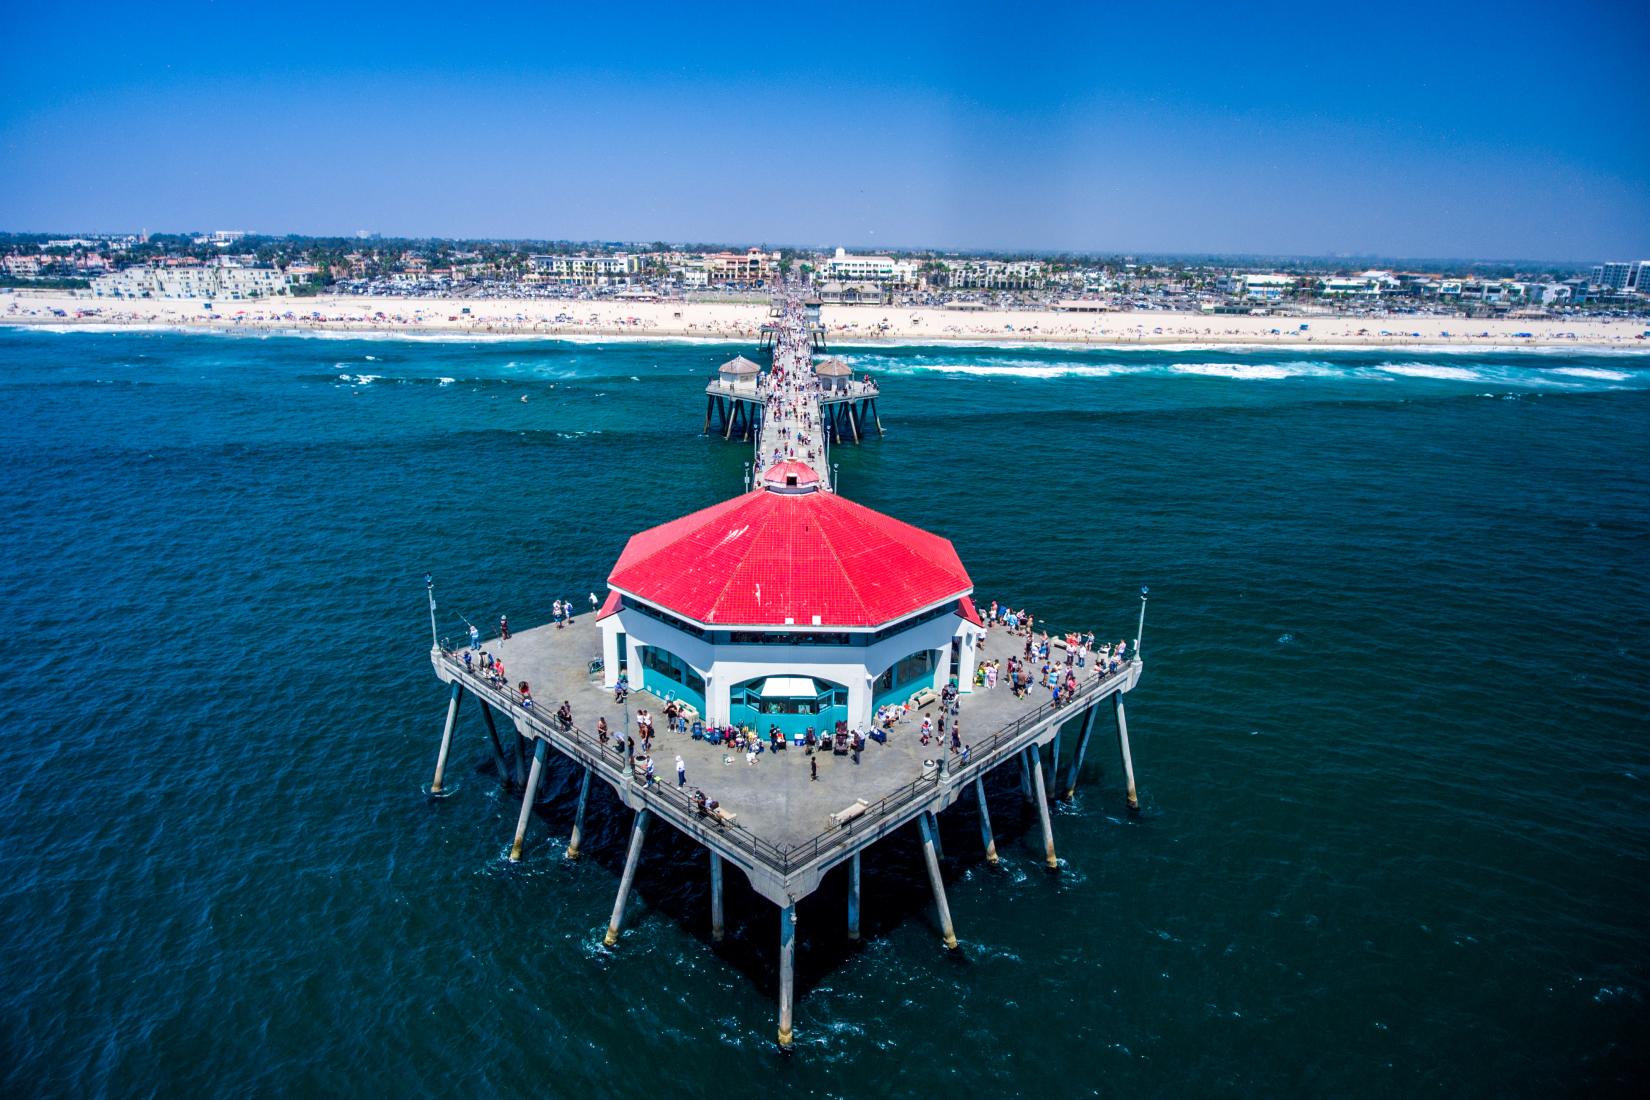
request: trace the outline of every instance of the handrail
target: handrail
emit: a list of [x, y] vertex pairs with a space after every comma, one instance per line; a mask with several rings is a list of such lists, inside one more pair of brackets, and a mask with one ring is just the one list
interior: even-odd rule
[[969, 764], [921, 776], [882, 798], [852, 822], [826, 829], [798, 845], [775, 846], [736, 822], [709, 824], [686, 793], [666, 783], [645, 784], [633, 772], [627, 777], [627, 759], [601, 747], [598, 739], [575, 724], [564, 728], [552, 714], [525, 704], [520, 692], [506, 682], [502, 687], [481, 676], [478, 670], [466, 666], [455, 650], [444, 646], [438, 651], [440, 660], [461, 677], [471, 691], [541, 733], [550, 742], [584, 764], [633, 784], [644, 802], [656, 803], [675, 812], [668, 815], [686, 832], [706, 841], [714, 836], [782, 875], [789, 875], [843, 847], [868, 826], [880, 828], [928, 797], [944, 782], [954, 786], [966, 786], [1025, 746], [1014, 743], [1059, 712], [1068, 712], [1077, 701], [1109, 693], [1130, 675], [1133, 662], [1079, 686], [1071, 700], [1057, 706], [1052, 700], [1013, 720], [976, 746], [971, 744]]

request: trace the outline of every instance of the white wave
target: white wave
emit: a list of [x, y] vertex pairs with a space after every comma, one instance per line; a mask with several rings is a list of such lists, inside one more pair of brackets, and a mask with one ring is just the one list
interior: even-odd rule
[[443, 387], [453, 384], [456, 380], [454, 377], [443, 376], [438, 379], [438, 385]]
[[1552, 373], [1574, 377], [1614, 381], [1621, 381], [1630, 379], [1632, 375], [1626, 372], [1597, 368], [1575, 367], [1564, 367], [1562, 368], [1552, 368]]
[[1119, 364], [1062, 364], [1033, 361], [1003, 361], [971, 364], [946, 362], [929, 363], [892, 361], [884, 364], [858, 364], [886, 374], [906, 374], [924, 372], [989, 377], [1033, 378], [1040, 379], [1068, 377], [1106, 377], [1118, 374], [1142, 371], [1145, 367], [1130, 367]]
[[1387, 363], [1379, 365], [1378, 370], [1407, 377], [1460, 381], [1487, 381], [1484, 376], [1471, 369], [1433, 364], [1406, 364]]
[[1245, 380], [1279, 380], [1311, 373], [1310, 369], [1295, 368], [1274, 364], [1175, 363], [1170, 365], [1170, 370], [1177, 373]]

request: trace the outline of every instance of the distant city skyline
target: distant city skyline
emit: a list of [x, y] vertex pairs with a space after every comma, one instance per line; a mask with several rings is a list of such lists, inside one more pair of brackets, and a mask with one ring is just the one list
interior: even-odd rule
[[388, 236], [843, 245], [856, 252], [893, 248], [1203, 255], [1398, 257], [1588, 262], [1650, 256], [1650, 15], [1644, 5], [1506, 3], [1489, 12], [1389, 5], [1372, 12], [1178, 7], [1172, 15], [1052, 5], [1006, 19], [1000, 8], [959, 4], [917, 16], [888, 6], [659, 8], [474, 11], [410, 4], [371, 10], [302, 4], [247, 10], [202, 3], [150, 6], [80, 5], [65, 38], [65, 13], [31, 5], [10, 12], [14, 48], [0, 77], [0, 230], [60, 232], [218, 230], [350, 236], [364, 227]]

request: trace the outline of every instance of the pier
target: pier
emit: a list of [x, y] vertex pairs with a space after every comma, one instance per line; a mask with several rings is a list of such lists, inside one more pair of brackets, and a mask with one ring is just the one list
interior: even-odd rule
[[[724, 363], [706, 388], [707, 399], [704, 432], [747, 441], [756, 438], [757, 467], [773, 461], [774, 454], [809, 462], [828, 485], [823, 448], [849, 442], [858, 443], [872, 431], [884, 435], [876, 404], [881, 390], [870, 378], [854, 379], [852, 369], [840, 359], [814, 360], [814, 354], [823, 347], [822, 329], [807, 319], [808, 302], [792, 296], [776, 306], [774, 322], [764, 326], [764, 348], [771, 353], [771, 369], [764, 373], [759, 363], [741, 356]], [[818, 454], [814, 460], [805, 459], [809, 438]]]
[[[726, 437], [738, 421], [755, 442], [745, 494], [633, 536], [610, 575], [608, 596], [598, 609], [486, 640], [467, 627], [442, 633], [430, 589], [431, 662], [449, 697], [430, 795], [440, 798], [465, 695], [478, 700], [485, 742], [500, 776], [523, 792], [509, 859], [524, 859], [546, 758], [556, 752], [579, 770], [579, 800], [565, 857], [578, 859], [592, 781], [606, 785], [634, 817], [605, 941], [617, 945], [648, 830], [657, 819], [707, 851], [713, 942], [722, 936], [723, 877], [731, 867], [779, 911], [778, 1043], [792, 1045], [796, 906], [840, 866], [849, 880], [844, 936], [858, 940], [861, 921], [861, 854], [897, 830], [916, 826], [943, 947], [960, 947], [938, 851], [938, 816], [965, 797], [978, 803], [983, 858], [998, 862], [984, 779], [1001, 767], [1019, 775], [1021, 795], [1035, 808], [1046, 866], [1060, 871], [1050, 803], [1074, 794], [1104, 710], [1109, 710], [1130, 811], [1138, 809], [1124, 698], [1140, 682], [1145, 600], [1127, 656], [1100, 652], [980, 617], [971, 585], [949, 542], [837, 496], [827, 459], [834, 415], [858, 435], [861, 412], [830, 413], [832, 396], [856, 400], [817, 364], [806, 302], [792, 295], [777, 306], [769, 373], [741, 358], [722, 368], [736, 408], [721, 425]], [[1019, 695], [997, 673], [1018, 663], [1032, 683]], [[639, 707], [656, 719], [650, 764]], [[1026, 663], [1040, 640], [1049, 650]]]

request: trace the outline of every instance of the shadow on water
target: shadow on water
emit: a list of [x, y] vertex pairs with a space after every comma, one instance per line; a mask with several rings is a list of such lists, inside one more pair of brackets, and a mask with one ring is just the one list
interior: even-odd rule
[[[778, 908], [756, 892], [736, 865], [724, 865], [724, 941], [711, 941], [708, 850], [659, 819], [647, 834], [623, 922], [623, 934], [633, 935], [652, 914], [669, 919], [771, 1000], [778, 994]], [[889, 938], [910, 921], [921, 925], [937, 951], [944, 951], [918, 830], [914, 822], [870, 846], [861, 856], [861, 938], [857, 943], [847, 936], [848, 872], [845, 864], [830, 869], [816, 891], [798, 902], [794, 987], [798, 1000], [853, 962], [871, 941]], [[1018, 849], [1037, 850], [1028, 863], [1041, 864], [1040, 824], [1035, 807], [1022, 793], [1019, 770], [1010, 762], [993, 769], [985, 781], [995, 844], [1004, 862], [993, 868], [985, 858], [977, 800], [967, 792], [939, 816], [942, 875], [948, 891], [983, 874], [1014, 881]], [[580, 769], [562, 756], [548, 758], [523, 853], [523, 862], [563, 861], [577, 806]], [[605, 782], [595, 779], [591, 787], [578, 863], [599, 866], [607, 875], [610, 898], [622, 874], [634, 816]], [[945, 957], [963, 967], [972, 962], [966, 914], [958, 915], [952, 902], [960, 946]], [[495, 762], [485, 753], [472, 768], [478, 782], [501, 782]], [[1096, 785], [1107, 772], [1092, 751], [1084, 761], [1083, 779]], [[1065, 776], [1074, 739], [1068, 735], [1058, 774]], [[506, 804], [519, 807], [520, 788], [507, 783]], [[608, 910], [588, 914], [591, 924], [604, 923]], [[1065, 803], [1055, 800], [1050, 807], [1058, 822]], [[1058, 784], [1049, 770], [1051, 799]], [[623, 937], [615, 951], [624, 954]]]

